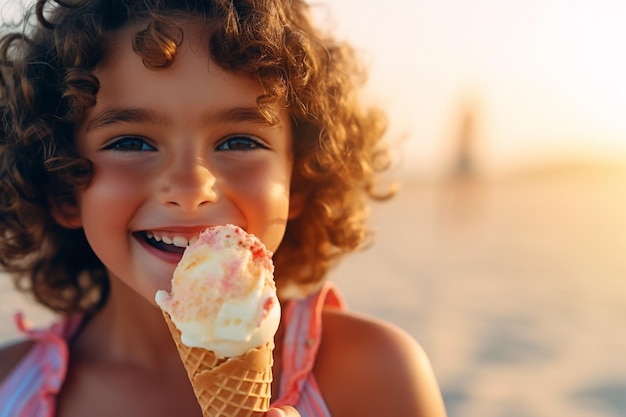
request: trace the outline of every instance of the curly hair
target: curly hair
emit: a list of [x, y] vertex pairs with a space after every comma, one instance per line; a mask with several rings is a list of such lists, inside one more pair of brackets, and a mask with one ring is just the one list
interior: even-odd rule
[[288, 288], [311, 288], [322, 282], [329, 268], [343, 255], [359, 248], [368, 240], [367, 198], [386, 198], [388, 191], [378, 192], [377, 177], [389, 167], [389, 152], [382, 142], [387, 122], [381, 110], [363, 106], [357, 94], [366, 77], [351, 47], [313, 27], [309, 6], [302, 0], [55, 0], [38, 0], [25, 18], [26, 30], [3, 34], [0, 44], [0, 266], [15, 277], [17, 288], [31, 292], [39, 302], [60, 313], [87, 312], [98, 308], [106, 301], [109, 285], [105, 269], [91, 249], [82, 230], [70, 230], [57, 225], [51, 214], [51, 202], [75, 202], [76, 193], [89, 186], [93, 165], [79, 155], [74, 146], [74, 129], [86, 110], [95, 104], [99, 83], [93, 72], [105, 53], [110, 33], [130, 25], [141, 25], [133, 40], [133, 47], [148, 68], [167, 68], [175, 59], [183, 34], [180, 24], [191, 19], [202, 21], [210, 31], [207, 49], [213, 60], [225, 69], [258, 80], [266, 93], [258, 99], [259, 108], [269, 120], [273, 117], [266, 104], [279, 100], [287, 103], [292, 123], [294, 162], [291, 190], [301, 201], [302, 213], [288, 222], [284, 238], [274, 257], [278, 290], [286, 293]]

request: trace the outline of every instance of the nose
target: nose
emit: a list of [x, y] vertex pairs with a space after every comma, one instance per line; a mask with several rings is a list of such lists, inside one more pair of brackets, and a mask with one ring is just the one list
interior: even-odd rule
[[181, 159], [174, 164], [167, 170], [163, 174], [164, 178], [161, 184], [159, 195], [160, 202], [164, 205], [178, 207], [188, 211], [193, 210], [201, 206], [217, 201], [218, 197], [215, 188], [216, 179], [207, 165], [202, 160], [190, 161]]

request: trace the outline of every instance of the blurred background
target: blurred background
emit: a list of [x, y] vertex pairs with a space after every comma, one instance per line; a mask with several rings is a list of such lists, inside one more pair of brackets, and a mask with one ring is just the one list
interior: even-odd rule
[[[401, 186], [395, 199], [372, 207], [372, 227], [377, 234], [374, 247], [350, 257], [333, 271], [331, 279], [338, 283], [352, 309], [389, 320], [411, 333], [428, 352], [441, 386], [450, 417], [626, 417], [626, 257], [621, 253], [626, 247], [626, 63], [626, 2], [617, 0], [324, 0], [316, 10], [317, 19], [340, 36], [356, 45], [372, 72], [364, 99], [384, 105], [390, 114], [390, 137], [398, 163], [393, 174]], [[9, 319], [16, 309], [26, 310], [37, 324], [51, 319], [47, 314], [9, 290], [8, 279], [0, 281], [0, 342], [16, 336]], [[1, 15], [10, 16], [12, 3], [5, 0]]]
[[626, 255], [626, 143], [626, 24], [626, 2], [611, 0], [413, 0], [363, 1], [335, 0], [330, 3], [331, 17], [319, 15], [358, 45], [371, 66], [370, 93], [390, 110], [392, 125], [391, 138], [404, 137], [398, 146], [400, 189], [394, 201], [374, 206], [372, 225], [377, 234], [377, 244], [338, 267], [333, 273], [353, 308], [393, 321], [417, 338], [429, 354], [442, 389], [450, 417], [626, 417]]

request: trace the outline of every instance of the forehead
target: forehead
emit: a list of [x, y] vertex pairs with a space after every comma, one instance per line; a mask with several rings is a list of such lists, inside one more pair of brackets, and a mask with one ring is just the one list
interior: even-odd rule
[[287, 106], [279, 106], [277, 102], [263, 105], [263, 111], [258, 107], [259, 99], [265, 94], [260, 82], [248, 77], [225, 70], [212, 60], [208, 51], [208, 31], [204, 25], [192, 24], [183, 26], [173, 62], [164, 68], [155, 68], [146, 64], [146, 55], [138, 54], [132, 43], [136, 33], [146, 26], [132, 26], [116, 32], [111, 35], [105, 57], [93, 72], [100, 84], [95, 106], [87, 111], [78, 127], [79, 133], [87, 129], [107, 114], [151, 114], [150, 120], [168, 121], [189, 126], [228, 115], [239, 114], [257, 115], [253, 119], [290, 126]]
[[154, 21], [142, 21], [131, 24], [109, 33], [106, 39], [104, 47], [104, 56], [96, 68], [102, 68], [130, 54], [139, 56], [147, 67], [158, 68], [165, 68], [170, 65], [165, 63], [165, 59], [169, 59], [170, 64], [174, 62], [180, 51], [189, 48], [193, 50], [196, 54], [208, 56], [210, 34], [210, 27], [208, 23], [203, 23], [194, 18], [180, 18], [166, 23]]
[[[164, 68], [154, 68], [149, 65], [150, 57], [136, 51], [133, 45], [133, 39], [142, 26], [134, 26], [115, 32], [111, 36], [104, 58], [93, 73], [100, 80], [100, 90], [97, 96], [97, 103], [113, 98], [142, 102], [148, 104], [164, 99], [185, 101], [193, 104], [194, 100], [202, 101], [205, 95], [217, 97], [226, 104], [236, 99], [256, 103], [257, 98], [264, 94], [260, 84], [250, 78], [224, 70], [211, 59], [208, 50], [208, 31], [204, 26], [197, 24], [189, 24], [181, 27], [181, 36], [179, 45], [171, 45], [175, 53], [171, 64]], [[162, 55], [163, 51], [148, 47], [147, 52]]]

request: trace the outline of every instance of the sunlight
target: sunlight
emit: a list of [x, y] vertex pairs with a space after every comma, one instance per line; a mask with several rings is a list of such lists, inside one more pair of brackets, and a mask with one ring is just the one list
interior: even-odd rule
[[412, 166], [429, 171], [440, 171], [460, 117], [459, 110], [469, 94], [479, 107], [479, 134], [486, 170], [500, 172], [511, 167], [558, 159], [586, 157], [603, 158], [626, 158], [626, 55], [620, 52], [626, 35], [626, 2], [573, 2], [565, 0], [498, 1], [494, 0], [445, 0], [434, 2], [423, 0], [381, 2], [348, 0], [328, 0], [339, 31], [358, 45], [372, 65], [371, 91], [386, 104], [397, 130], [410, 130], [410, 138], [406, 145]]

